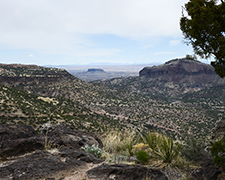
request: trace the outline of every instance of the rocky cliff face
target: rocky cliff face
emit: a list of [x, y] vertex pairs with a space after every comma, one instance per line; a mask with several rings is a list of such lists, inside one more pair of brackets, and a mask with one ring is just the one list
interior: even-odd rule
[[209, 83], [217, 81], [222, 81], [222, 79], [215, 73], [214, 68], [210, 65], [205, 64], [198, 61], [193, 60], [181, 59], [176, 59], [169, 61], [164, 64], [159, 66], [147, 67], [143, 68], [139, 73], [140, 76], [144, 76], [150, 78], [157, 78], [160, 80], [170, 81], [179, 82], [201, 83]]

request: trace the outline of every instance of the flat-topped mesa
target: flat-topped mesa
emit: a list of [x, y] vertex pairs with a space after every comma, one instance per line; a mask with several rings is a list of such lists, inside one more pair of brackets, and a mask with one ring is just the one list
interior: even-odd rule
[[0, 76], [9, 77], [51, 77], [68, 76], [69, 74], [69, 73], [63, 69], [53, 68], [49, 68], [36, 65], [32, 65], [14, 64], [0, 64]]
[[87, 72], [89, 73], [93, 73], [97, 72], [100, 73], [98, 72], [102, 73], [106, 72], [102, 69], [91, 68], [90, 70], [89, 68]]
[[158, 78], [162, 80], [181, 81], [187, 81], [188, 79], [195, 82], [199, 82], [212, 81], [216, 79], [214, 78], [219, 78], [219, 76], [215, 73], [214, 69], [211, 65], [205, 64], [195, 60], [189, 60], [184, 58], [182, 59], [177, 59], [171, 60], [162, 65], [150, 67], [146, 67], [142, 69], [139, 73], [140, 76], [144, 76], [150, 78]]
[[216, 74], [213, 67], [210, 65], [205, 64], [198, 61], [193, 60], [181, 59], [177, 59], [169, 61], [162, 65], [150, 67], [146, 67], [142, 69], [139, 73], [140, 76], [148, 76], [153, 77], [165, 75], [176, 75], [180, 74], [187, 75], [206, 74]]
[[11, 67], [15, 68], [20, 67], [35, 68], [39, 68], [39, 66], [38, 65], [28, 64], [30, 65], [18, 64], [4, 64], [0, 63], [0, 68], [1, 66], [4, 67]]

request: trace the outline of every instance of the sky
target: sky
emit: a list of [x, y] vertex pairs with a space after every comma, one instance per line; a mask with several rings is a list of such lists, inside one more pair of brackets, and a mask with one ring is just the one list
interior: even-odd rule
[[154, 0], [0, 0], [0, 63], [15, 63], [26, 64], [49, 65], [72, 65], [99, 64], [160, 64], [172, 59], [185, 57], [188, 54], [193, 54], [192, 47], [183, 43], [183, 36], [179, 26], [179, 22], [182, 12], [182, 6], [189, 0], [162, 0], [158, 1]]

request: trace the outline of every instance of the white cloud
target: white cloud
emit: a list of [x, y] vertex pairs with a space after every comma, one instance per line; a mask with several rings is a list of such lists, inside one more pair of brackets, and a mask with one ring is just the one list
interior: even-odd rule
[[[0, 44], [19, 49], [29, 49], [47, 53], [65, 53], [75, 55], [84, 54], [92, 56], [92, 54], [101, 56], [118, 53], [119, 49], [113, 48], [99, 49], [95, 47], [95, 42], [90, 41], [87, 37], [88, 35], [103, 34], [112, 34], [117, 36], [139, 40], [147, 39], [156, 36], [171, 36], [175, 37], [180, 36], [179, 23], [179, 19], [181, 15], [181, 7], [187, 0], [163, 0], [159, 1], [151, 0], [65, 0], [67, 1], [57, 0], [0, 0]], [[173, 45], [175, 42], [171, 42]]]
[[172, 40], [169, 42], [169, 46], [176, 46], [180, 44], [180, 40]]
[[31, 54], [29, 55], [27, 56], [31, 58], [32, 58], [36, 57], [35, 56]]

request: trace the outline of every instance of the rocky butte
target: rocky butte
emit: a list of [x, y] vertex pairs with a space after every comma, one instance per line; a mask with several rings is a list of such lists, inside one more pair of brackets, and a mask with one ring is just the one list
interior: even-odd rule
[[202, 63], [196, 60], [189, 60], [184, 58], [182, 59], [177, 59], [171, 60], [162, 65], [143, 68], [139, 73], [140, 76], [142, 76], [150, 78], [158, 78], [158, 80], [169, 81], [184, 83], [212, 83], [216, 81], [219, 83], [221, 82], [222, 84], [222, 79], [215, 73], [214, 68], [210, 65]]
[[89, 68], [87, 72], [90, 73], [96, 73], [96, 72], [100, 73], [104, 73], [106, 72], [102, 69], [98, 69], [92, 68], [90, 70]]

